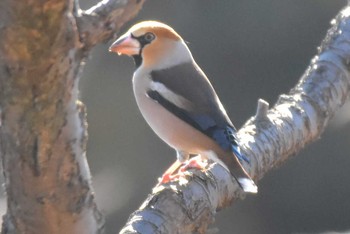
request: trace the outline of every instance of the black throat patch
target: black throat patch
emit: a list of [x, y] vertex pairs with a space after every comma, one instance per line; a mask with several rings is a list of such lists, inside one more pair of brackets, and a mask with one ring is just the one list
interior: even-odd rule
[[145, 39], [145, 35], [144, 35], [137, 37], [132, 34], [131, 35], [132, 38], [137, 40], [140, 44], [140, 49], [139, 54], [135, 55], [132, 56], [134, 60], [136, 70], [140, 65], [141, 65], [143, 60], [142, 56], [142, 52], [144, 47], [145, 46], [151, 42], [152, 41], [148, 41]]
[[[132, 56], [135, 64], [135, 68], [137, 69], [142, 63], [142, 58], [141, 54], [137, 54], [139, 55], [134, 55]], [[139, 51], [142, 52], [142, 49]]]

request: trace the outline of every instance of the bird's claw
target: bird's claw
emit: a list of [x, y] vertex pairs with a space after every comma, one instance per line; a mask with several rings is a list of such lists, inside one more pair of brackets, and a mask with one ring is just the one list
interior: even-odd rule
[[179, 168], [180, 173], [181, 172], [184, 172], [188, 170], [188, 169], [195, 168], [200, 170], [204, 169], [208, 165], [207, 161], [203, 161], [200, 157], [201, 156], [192, 158], [186, 162], [185, 163], [184, 165]]
[[158, 185], [165, 184], [171, 182], [176, 181], [186, 176], [185, 172], [189, 169], [195, 168], [200, 170], [204, 169], [208, 165], [208, 161], [203, 161], [200, 156], [199, 156], [192, 158], [184, 163], [183, 164], [178, 161], [175, 162], [162, 176], [159, 180]]

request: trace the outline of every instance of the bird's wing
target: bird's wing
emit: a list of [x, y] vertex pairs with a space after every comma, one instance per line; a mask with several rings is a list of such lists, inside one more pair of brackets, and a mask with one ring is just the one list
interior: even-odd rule
[[193, 127], [214, 140], [226, 151], [231, 150], [241, 160], [248, 160], [240, 154], [235, 134], [236, 131], [213, 88], [206, 76], [194, 62], [189, 63], [184, 63], [170, 68], [151, 72], [152, 87], [147, 91], [147, 95], [152, 99], [157, 102], [169, 111]]

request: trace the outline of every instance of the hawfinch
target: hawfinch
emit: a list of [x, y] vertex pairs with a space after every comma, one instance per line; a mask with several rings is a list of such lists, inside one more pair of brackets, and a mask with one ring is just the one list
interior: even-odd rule
[[136, 67], [133, 77], [133, 90], [139, 108], [143, 116], [152, 129], [163, 141], [176, 150], [178, 162], [186, 162], [190, 155], [199, 155], [204, 159], [210, 159], [218, 162], [226, 168], [236, 180], [241, 188], [246, 192], [257, 193], [257, 187], [239, 162], [249, 161], [241, 152], [236, 137], [236, 131], [209, 80], [194, 60], [189, 49], [181, 37], [170, 27], [162, 23], [154, 21], [144, 21], [133, 26], [110, 46], [109, 51], [115, 52], [119, 55], [127, 55], [133, 57]]

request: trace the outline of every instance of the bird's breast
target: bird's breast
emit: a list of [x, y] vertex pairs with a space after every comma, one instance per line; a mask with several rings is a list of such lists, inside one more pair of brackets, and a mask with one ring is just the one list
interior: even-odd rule
[[150, 75], [142, 75], [135, 72], [133, 79], [133, 89], [137, 104], [145, 120], [157, 135], [170, 146], [178, 150], [182, 150], [191, 153], [196, 154], [218, 147], [211, 139], [183, 121], [148, 96], [147, 92], [153, 85]]

